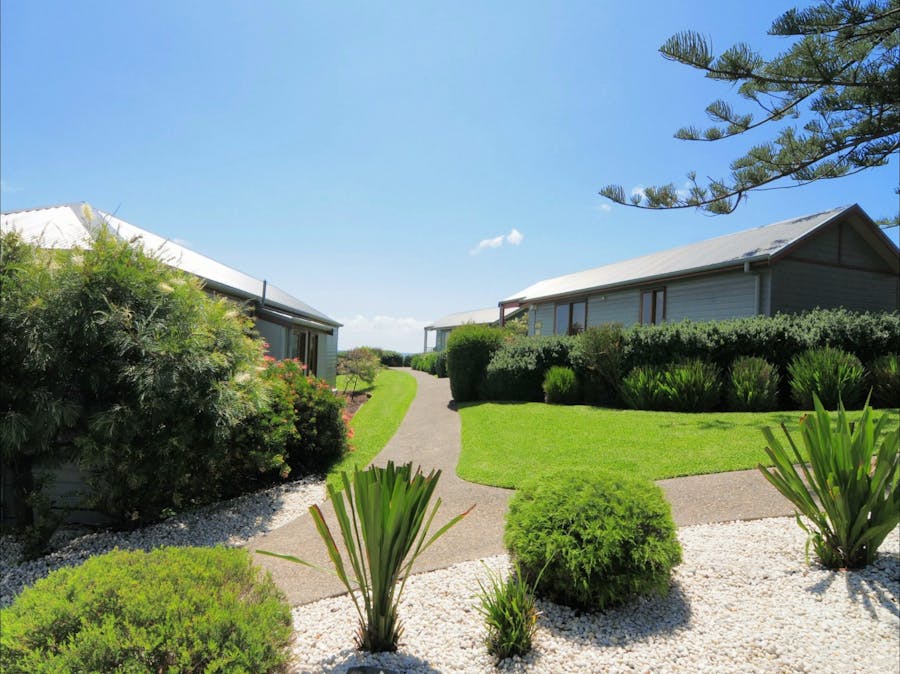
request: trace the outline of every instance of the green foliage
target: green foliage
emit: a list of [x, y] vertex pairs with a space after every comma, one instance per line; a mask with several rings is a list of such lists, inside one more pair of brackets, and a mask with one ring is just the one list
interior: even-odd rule
[[479, 580], [479, 604], [477, 609], [484, 618], [487, 632], [485, 641], [488, 652], [499, 660], [515, 656], [523, 656], [531, 651], [533, 638], [536, 631], [538, 613], [535, 606], [534, 587], [523, 578], [518, 563], [514, 570], [505, 578], [489, 569], [486, 583]]
[[[398, 618], [399, 600], [413, 564], [421, 553], [468, 513], [463, 513], [453, 518], [433, 535], [428, 537], [429, 529], [442, 500], [438, 498], [430, 512], [428, 508], [441, 471], [433, 471], [426, 477], [418, 470], [413, 475], [411, 463], [397, 467], [391, 461], [384, 468], [373, 466], [364, 471], [354, 470], [353, 475], [342, 474], [344, 490], [340, 492], [332, 485], [328, 485], [329, 500], [333, 504], [347, 555], [346, 563], [318, 505], [312, 506], [310, 512], [334, 566], [334, 573], [350, 593], [360, 620], [357, 644], [360, 649], [372, 652], [395, 651], [401, 632], [401, 624]], [[258, 552], [310, 566], [307, 562], [294, 557], [263, 551]]]
[[591, 404], [614, 405], [620, 402], [619, 390], [625, 373], [625, 334], [621, 324], [604, 324], [600, 326], [589, 328], [579, 335], [575, 342], [571, 355], [573, 365], [581, 376], [585, 401]]
[[565, 472], [541, 476], [522, 485], [511, 501], [506, 522], [505, 545], [520, 564], [523, 577], [535, 586], [537, 594], [558, 603], [589, 610], [602, 610], [624, 602], [635, 596], [651, 593], [665, 594], [669, 589], [671, 569], [681, 561], [681, 551], [670, 509], [659, 487], [648, 481], [617, 473], [594, 471], [587, 473]]
[[873, 388], [871, 394], [873, 405], [885, 407], [900, 407], [900, 354], [893, 353], [883, 356], [872, 361], [869, 367], [870, 382]]
[[90, 477], [91, 505], [122, 521], [141, 523], [157, 519], [163, 511], [213, 499], [234, 488], [236, 475], [281, 474], [285, 468], [280, 450], [263, 441], [250, 448], [234, 445], [234, 435], [245, 421], [265, 415], [271, 392], [256, 372], [262, 358], [262, 344], [252, 337], [252, 321], [232, 302], [207, 296], [197, 279], [172, 268], [101, 227], [88, 250], [40, 251], [8, 235], [4, 237], [3, 272], [3, 339], [17, 345], [3, 356], [16, 364], [2, 368], [3, 414], [0, 423], [3, 459], [28, 471], [33, 458], [75, 459]]
[[284, 672], [292, 630], [289, 606], [270, 578], [251, 565], [247, 551], [234, 549], [160, 548], [148, 553], [140, 551], [115, 551], [88, 559], [81, 567], [59, 569], [22, 592], [10, 607], [0, 610], [0, 669], [9, 674], [60, 674], [82, 672]]
[[788, 370], [792, 397], [803, 410], [812, 408], [814, 399], [818, 397], [826, 407], [837, 408], [839, 401], [849, 407], [855, 406], [862, 397], [865, 371], [857, 357], [839, 349], [827, 347], [808, 350], [797, 355], [788, 366]]
[[716, 366], [698, 359], [670, 363], [663, 372], [661, 391], [664, 409], [682, 412], [707, 412], [717, 408], [721, 394], [721, 386], [718, 369]]
[[493, 355], [501, 346], [504, 340], [504, 333], [499, 329], [481, 325], [468, 324], [456, 328], [450, 333], [447, 343], [447, 371], [450, 378], [451, 393], [457, 403], [472, 401], [480, 399], [484, 388], [485, 370]]
[[422, 371], [434, 375], [438, 375], [439, 360], [443, 359], [445, 369], [446, 357], [445, 352], [432, 351], [425, 353], [413, 355], [411, 359], [410, 367], [415, 370]]
[[543, 390], [545, 394], [545, 399], [547, 403], [556, 404], [572, 404], [578, 401], [578, 385], [574, 371], [570, 368], [559, 366], [552, 366], [546, 373], [543, 384]]
[[[671, 184], [647, 188], [629, 200], [620, 185], [605, 186], [600, 194], [618, 203], [649, 209], [697, 207], [712, 213], [730, 213], [749, 192], [788, 177], [800, 184], [839, 177], [887, 164], [889, 158], [900, 146], [900, 118], [896, 106], [900, 91], [896, 53], [900, 45], [900, 22], [896, 0], [867, 0], [860, 2], [835, 2], [828, 0], [805, 9], [790, 9], [773, 22], [769, 35], [797, 38], [788, 49], [768, 60], [745, 44], [737, 44], [715, 58], [707, 38], [691, 30], [673, 35], [659, 50], [665, 58], [702, 70], [709, 79], [739, 84], [738, 95], [762, 109], [762, 116], [736, 111], [726, 101], [716, 100], [705, 111], [718, 125], [702, 131], [692, 126], [679, 129], [675, 136], [684, 140], [708, 142], [740, 135], [763, 126], [774, 134], [773, 139], [751, 147], [745, 155], [731, 162], [729, 177], [710, 180], [706, 186], [699, 184], [693, 171], [688, 174], [690, 184], [686, 194]], [[805, 118], [802, 128], [784, 121]]]
[[752, 412], [773, 410], [777, 407], [780, 377], [775, 367], [762, 358], [756, 357], [741, 357], [736, 359], [732, 365], [726, 393], [728, 409], [734, 411], [747, 411]]
[[[775, 468], [759, 467], [766, 479], [798, 508], [797, 522], [808, 533], [807, 552], [811, 543], [819, 560], [828, 568], [857, 568], [873, 562], [881, 543], [900, 521], [900, 435], [885, 415], [876, 422], [867, 402], [858, 423], [852, 425], [842, 404], [839, 408], [837, 421], [833, 428], [829, 415], [818, 398], [814, 396], [815, 414], [800, 419], [801, 434], [809, 461], [809, 468], [788, 431], [784, 428], [790, 451], [779, 443], [769, 428], [762, 430], [768, 443], [766, 451]], [[801, 520], [800, 513], [809, 520], [812, 529]]]
[[664, 410], [666, 404], [663, 389], [664, 370], [657, 366], [634, 367], [623, 380], [621, 386], [621, 394], [624, 401], [630, 408], [644, 410]]
[[447, 351], [445, 350], [437, 352], [437, 357], [434, 362], [434, 374], [439, 378], [444, 378], [448, 377], [447, 362]]
[[385, 367], [401, 367], [408, 363], [404, 363], [404, 356], [398, 352], [374, 347], [364, 347], [376, 355], [381, 365]]
[[298, 359], [268, 361], [268, 367], [277, 378], [286, 383], [289, 389], [293, 408], [293, 422], [297, 433], [290, 434], [284, 447], [285, 459], [291, 470], [298, 474], [325, 471], [348, 451], [347, 422], [344, 416], [344, 400], [333, 392], [328, 383], [306, 373]]
[[339, 354], [337, 364], [337, 374], [346, 375], [347, 377], [344, 392], [350, 387], [353, 392], [361, 381], [370, 385], [374, 380], [380, 368], [380, 360], [378, 356], [372, 349], [365, 347], [358, 347], [347, 352]]
[[576, 337], [564, 336], [547, 336], [541, 337], [521, 338], [506, 342], [494, 352], [485, 370], [485, 381], [482, 398], [494, 400], [513, 400], [536, 401], [543, 400], [544, 394], [542, 386], [547, 371], [554, 366], [570, 366], [570, 354], [576, 341]]

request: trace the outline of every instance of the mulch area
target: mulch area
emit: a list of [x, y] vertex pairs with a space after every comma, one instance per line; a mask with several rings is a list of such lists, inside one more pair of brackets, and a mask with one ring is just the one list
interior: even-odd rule
[[370, 397], [369, 393], [361, 392], [363, 393], [338, 393], [345, 399], [345, 410], [349, 415], [351, 419], [365, 402], [367, 402]]

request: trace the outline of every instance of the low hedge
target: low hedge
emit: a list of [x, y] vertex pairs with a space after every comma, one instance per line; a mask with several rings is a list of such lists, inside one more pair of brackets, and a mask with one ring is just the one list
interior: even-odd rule
[[521, 337], [500, 347], [492, 356], [487, 366], [485, 375], [484, 398], [494, 400], [539, 401], [544, 399], [543, 383], [547, 371], [553, 366], [570, 367], [570, 353], [574, 346], [576, 338], [568, 336]]
[[87, 672], [284, 672], [292, 630], [290, 608], [269, 576], [251, 565], [248, 551], [222, 548], [166, 548], [149, 551], [115, 551], [91, 558], [79, 567], [58, 569], [22, 592], [10, 607], [0, 610], [0, 670], [9, 674], [53, 674]]

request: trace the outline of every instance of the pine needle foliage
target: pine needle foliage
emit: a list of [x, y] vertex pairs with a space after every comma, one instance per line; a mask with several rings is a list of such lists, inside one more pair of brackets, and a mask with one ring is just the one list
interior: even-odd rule
[[689, 125], [676, 131], [675, 138], [699, 142], [713, 142], [738, 136], [760, 128], [772, 131], [772, 139], [755, 145], [731, 163], [728, 177], [699, 179], [695, 170], [688, 173], [688, 190], [679, 190], [673, 183], [649, 187], [629, 198], [620, 185], [607, 185], [599, 193], [619, 204], [649, 209], [696, 208], [715, 214], [732, 213], [751, 190], [783, 188], [774, 184], [789, 178], [798, 185], [850, 175], [887, 164], [891, 155], [900, 149], [900, 66], [900, 0], [825, 0], [808, 8], [788, 10], [774, 21], [768, 34], [795, 39], [788, 49], [767, 60], [749, 45], [740, 42], [716, 56], [708, 38], [690, 30], [675, 34], [659, 48], [664, 58], [701, 70], [707, 78], [737, 85], [738, 95], [756, 109], [756, 113], [735, 109], [728, 101], [716, 100], [705, 109], [714, 126], [704, 129]]

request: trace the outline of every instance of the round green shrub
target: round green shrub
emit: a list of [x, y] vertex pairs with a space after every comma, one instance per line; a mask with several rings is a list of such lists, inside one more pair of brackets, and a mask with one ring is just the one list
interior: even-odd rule
[[0, 637], [0, 670], [11, 673], [120, 672], [279, 672], [285, 669], [292, 630], [290, 608], [268, 575], [251, 565], [249, 553], [243, 549], [169, 548], [151, 551], [115, 551], [89, 559], [80, 567], [59, 569], [21, 593], [10, 607], [0, 610], [3, 628]]
[[648, 481], [612, 472], [583, 473], [564, 472], [545, 475], [524, 484], [512, 499], [506, 521], [505, 544], [538, 595], [555, 602], [587, 610], [602, 609], [622, 603], [634, 596], [651, 593], [664, 594], [669, 590], [671, 569], [681, 561], [682, 555], [670, 509], [659, 487]]
[[813, 409], [813, 395], [817, 395], [823, 406], [828, 409], [836, 409], [840, 400], [846, 408], [853, 408], [860, 402], [863, 392], [865, 371], [857, 356], [830, 346], [817, 349], [811, 349], [798, 354], [788, 366], [791, 394], [795, 402], [803, 409]]
[[450, 333], [447, 343], [447, 372], [450, 379], [451, 394], [456, 402], [465, 402], [478, 400], [481, 395], [486, 368], [493, 354], [503, 344], [504, 334], [500, 329], [482, 325], [468, 324], [456, 328]]
[[574, 371], [570, 368], [559, 366], [553, 366], [546, 373], [543, 384], [543, 389], [547, 403], [556, 404], [572, 404], [578, 401], [578, 387]]
[[878, 358], [871, 363], [869, 368], [872, 391], [872, 405], [882, 407], [900, 407], [900, 354], [889, 354]]
[[777, 408], [780, 378], [775, 367], [764, 359], [756, 357], [739, 357], [732, 365], [727, 390], [727, 401], [728, 409], [732, 411], [739, 411], [756, 412], [773, 410]]

